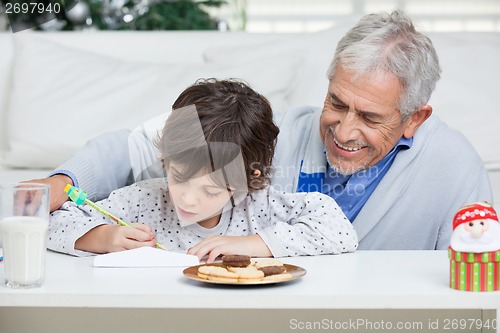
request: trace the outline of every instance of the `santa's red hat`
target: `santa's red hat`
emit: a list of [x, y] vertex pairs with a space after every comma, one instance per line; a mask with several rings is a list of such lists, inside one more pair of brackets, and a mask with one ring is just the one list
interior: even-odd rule
[[458, 211], [454, 217], [453, 222], [453, 229], [455, 229], [458, 225], [476, 220], [486, 219], [490, 219], [495, 220], [498, 222], [499, 220], [495, 210], [488, 202], [480, 202], [465, 206]]

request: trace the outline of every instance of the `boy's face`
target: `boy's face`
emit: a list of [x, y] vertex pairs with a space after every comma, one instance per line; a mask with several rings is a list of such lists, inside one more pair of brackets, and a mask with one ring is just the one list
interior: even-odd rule
[[[232, 195], [227, 189], [215, 184], [210, 177], [211, 174], [201, 173], [187, 181], [183, 182], [179, 181], [179, 176], [183, 171], [183, 167], [171, 162], [167, 169], [167, 175], [170, 196], [176, 209], [176, 213], [181, 220], [189, 224], [202, 222], [214, 217], [220, 215], [223, 208], [227, 203]], [[217, 172], [222, 173], [219, 169]]]

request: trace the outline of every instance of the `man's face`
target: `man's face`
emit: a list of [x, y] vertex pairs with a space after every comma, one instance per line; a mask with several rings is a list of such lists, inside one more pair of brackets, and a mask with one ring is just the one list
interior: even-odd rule
[[374, 165], [389, 153], [402, 136], [406, 134], [407, 124], [402, 122], [402, 117], [397, 107], [402, 89], [396, 77], [383, 73], [376, 73], [353, 80], [353, 74], [338, 66], [335, 75], [330, 82], [328, 93], [325, 100], [320, 122], [320, 131], [323, 142], [326, 148], [328, 162], [332, 168], [343, 174], [351, 174]]

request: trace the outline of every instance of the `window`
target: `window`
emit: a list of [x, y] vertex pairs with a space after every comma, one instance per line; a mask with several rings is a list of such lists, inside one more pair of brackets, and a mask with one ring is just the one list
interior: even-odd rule
[[228, 21], [231, 30], [236, 30], [244, 28], [249, 32], [308, 32], [317, 31], [331, 27], [350, 17], [358, 18], [369, 13], [385, 11], [391, 11], [397, 8], [403, 9], [423, 31], [495, 31], [500, 32], [500, 0], [494, 0], [232, 0], [228, 0], [230, 8], [220, 15]]

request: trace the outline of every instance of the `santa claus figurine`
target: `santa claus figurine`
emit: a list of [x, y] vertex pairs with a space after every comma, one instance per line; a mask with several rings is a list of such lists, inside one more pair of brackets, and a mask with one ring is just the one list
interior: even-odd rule
[[454, 251], [463, 252], [475, 252], [473, 253], [490, 252], [500, 250], [500, 225], [498, 217], [493, 207], [488, 202], [481, 202], [465, 206], [456, 213], [453, 222], [453, 230], [450, 245]]

